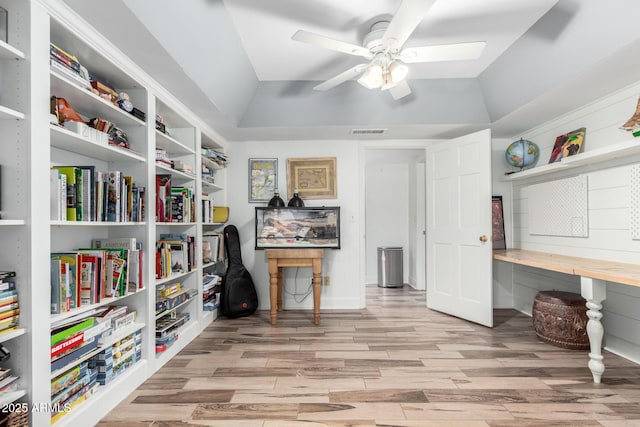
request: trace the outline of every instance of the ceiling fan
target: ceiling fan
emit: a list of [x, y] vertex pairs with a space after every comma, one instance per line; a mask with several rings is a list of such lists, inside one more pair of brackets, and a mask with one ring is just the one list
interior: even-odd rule
[[477, 59], [481, 54], [486, 44], [484, 41], [416, 47], [401, 48], [419, 24], [435, 0], [403, 0], [391, 21], [381, 21], [374, 23], [360, 46], [302, 30], [298, 30], [291, 39], [348, 54], [362, 57], [368, 61], [355, 66], [314, 87], [315, 90], [326, 91], [360, 75], [358, 82], [369, 89], [389, 90], [394, 99], [400, 99], [410, 94], [411, 90], [406, 80], [408, 68], [405, 64], [442, 61], [468, 60]]

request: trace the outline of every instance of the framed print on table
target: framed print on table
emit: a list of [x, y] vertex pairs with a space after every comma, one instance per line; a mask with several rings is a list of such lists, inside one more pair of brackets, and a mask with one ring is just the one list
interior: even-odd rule
[[291, 196], [296, 188], [299, 192], [299, 196], [303, 199], [333, 199], [337, 198], [336, 168], [336, 157], [328, 157], [326, 158], [291, 158], [287, 160], [287, 177], [288, 195]]
[[277, 167], [278, 161], [275, 159], [249, 159], [249, 203], [267, 202], [272, 198], [277, 185]]

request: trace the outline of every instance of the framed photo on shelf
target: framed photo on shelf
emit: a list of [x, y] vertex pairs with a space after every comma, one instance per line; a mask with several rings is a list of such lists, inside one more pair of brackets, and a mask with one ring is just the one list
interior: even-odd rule
[[272, 197], [277, 186], [278, 161], [275, 157], [268, 159], [249, 159], [249, 203], [253, 203], [268, 202]]
[[503, 206], [502, 201], [502, 196], [492, 196], [492, 239], [493, 249], [506, 249], [506, 242], [504, 224]]
[[298, 189], [299, 195], [302, 199], [333, 199], [337, 198], [336, 166], [336, 157], [327, 157], [325, 158], [291, 158], [287, 160], [287, 184], [288, 196], [292, 195], [295, 189]]

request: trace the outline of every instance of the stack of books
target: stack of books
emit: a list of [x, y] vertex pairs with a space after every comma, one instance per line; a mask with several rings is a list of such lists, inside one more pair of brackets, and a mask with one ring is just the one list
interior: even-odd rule
[[18, 295], [14, 279], [17, 274], [13, 271], [0, 271], [0, 334], [6, 333], [18, 328], [19, 322], [19, 315], [20, 311], [19, 304]]
[[89, 89], [91, 88], [88, 71], [78, 61], [76, 57], [63, 50], [54, 44], [50, 42], [50, 62], [51, 68], [56, 70], [80, 86]]
[[226, 154], [209, 148], [203, 147], [201, 151], [202, 156], [218, 165], [220, 167], [225, 168], [228, 160]]

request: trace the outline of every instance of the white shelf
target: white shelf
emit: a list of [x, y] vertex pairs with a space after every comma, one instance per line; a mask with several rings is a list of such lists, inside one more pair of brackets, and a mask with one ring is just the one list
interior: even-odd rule
[[0, 408], [1, 408], [10, 403], [14, 402], [27, 394], [25, 390], [17, 390], [15, 391], [3, 393], [0, 394]]
[[218, 185], [213, 183], [208, 182], [204, 180], [202, 182], [203, 192], [213, 192], [220, 191], [224, 190], [224, 187]]
[[160, 279], [156, 279], [155, 284], [157, 286], [175, 281], [190, 275], [197, 271], [196, 269], [190, 270], [192, 271], [181, 273], [172, 273], [172, 275], [168, 277]]
[[[189, 297], [184, 301], [180, 303], [174, 307], [170, 309], [164, 310], [164, 311], [160, 313], [155, 315], [155, 320], [157, 320], [166, 316], [180, 308], [192, 302], [198, 295], [197, 295], [193, 297]], [[185, 289], [181, 291], [174, 294], [170, 295], [170, 297], [175, 297], [181, 294], [188, 294], [188, 289]], [[190, 318], [189, 322], [192, 320]]]
[[4, 220], [0, 220], [0, 226], [20, 226], [25, 225], [25, 221], [23, 220], [16, 220], [2, 219]]
[[5, 342], [17, 337], [25, 334], [26, 330], [23, 328], [19, 328], [12, 331], [6, 333], [0, 334], [0, 343]]
[[192, 181], [196, 179], [195, 175], [187, 173], [171, 168], [171, 167], [158, 162], [156, 162], [156, 173], [163, 173], [172, 175], [172, 181], [177, 178], [186, 181]]
[[100, 160], [134, 162], [147, 162], [142, 154], [112, 145], [103, 145], [91, 139], [83, 137], [77, 133], [59, 126], [50, 124], [51, 146], [67, 151], [76, 153]]
[[0, 41], [0, 59], [9, 59], [22, 60], [25, 56], [23, 52], [11, 45], [1, 40]]
[[165, 150], [170, 155], [174, 155], [195, 154], [195, 151], [171, 136], [159, 131], [156, 129], [155, 133], [156, 137], [156, 148], [161, 148]]
[[179, 338], [166, 350], [161, 353], [156, 353], [156, 357], [161, 367], [163, 365], [176, 355], [191, 341], [195, 338], [200, 331], [197, 324], [197, 321], [191, 318], [189, 322], [178, 329]]
[[208, 158], [204, 156], [200, 156], [202, 157], [202, 163], [207, 167], [210, 169], [215, 170], [220, 169], [224, 169], [226, 168], [222, 166]]
[[139, 289], [139, 290], [120, 297], [103, 298], [100, 303], [82, 305], [80, 308], [74, 309], [68, 312], [63, 313], [59, 314], [51, 315], [50, 322], [53, 325], [58, 323], [68, 318], [81, 314], [88, 313], [95, 309], [102, 307], [102, 306], [111, 305], [118, 301], [140, 293], [143, 289]]
[[505, 180], [512, 181], [523, 180], [528, 178], [550, 174], [561, 171], [563, 171], [580, 166], [595, 164], [623, 157], [640, 154], [640, 140], [628, 140], [620, 143], [574, 155], [569, 157], [563, 158], [558, 162], [540, 166], [511, 174], [506, 176]]
[[59, 221], [51, 221], [51, 226], [81, 227], [114, 227], [143, 226], [147, 223], [144, 222], [117, 222], [95, 221]]
[[22, 120], [25, 118], [25, 115], [8, 107], [0, 105], [0, 120], [5, 120], [9, 119]]
[[139, 119], [116, 106], [112, 103], [105, 100], [96, 95], [85, 88], [79, 86], [55, 70], [50, 69], [51, 81], [51, 95], [60, 98], [65, 98], [78, 114], [89, 117], [100, 117], [116, 124], [116, 126], [130, 125], [137, 126], [145, 126], [145, 122]]

